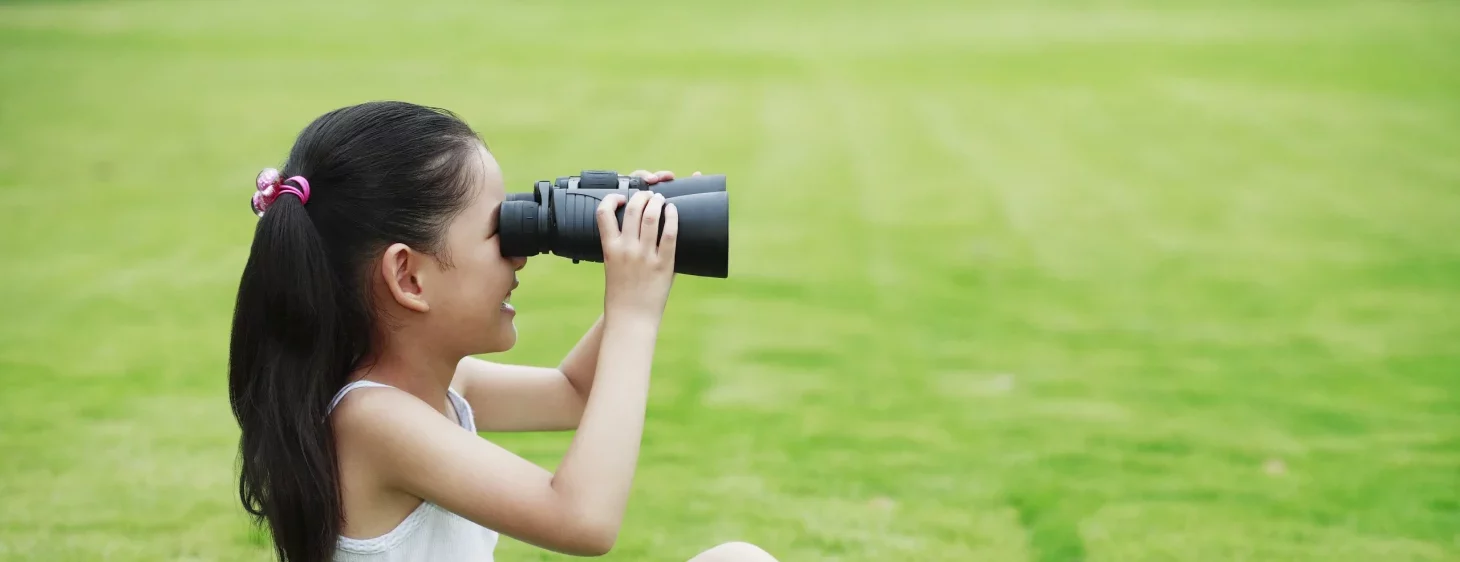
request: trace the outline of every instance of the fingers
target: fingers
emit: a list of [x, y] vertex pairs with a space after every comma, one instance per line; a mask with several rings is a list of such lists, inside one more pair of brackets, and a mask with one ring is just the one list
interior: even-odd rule
[[617, 238], [621, 235], [617, 222], [616, 213], [618, 206], [624, 203], [626, 199], [623, 195], [614, 193], [605, 196], [597, 207], [596, 214], [601, 240], [607, 241]]
[[675, 176], [673, 172], [665, 170], [656, 172], [651, 172], [642, 170], [636, 170], [629, 175], [643, 179], [646, 184], [652, 185], [664, 181], [674, 180]]
[[659, 241], [658, 250], [658, 254], [662, 260], [668, 261], [672, 264], [677, 246], [678, 222], [678, 216], [676, 207], [671, 203], [665, 205], [663, 210], [664, 218], [664, 226], [662, 234]]
[[622, 237], [637, 241], [640, 235], [639, 221], [641, 220], [646, 205], [653, 194], [649, 191], [636, 191], [628, 200], [623, 220]]
[[661, 194], [654, 194], [647, 203], [642, 217], [640, 229], [640, 240], [643, 245], [652, 249], [658, 242], [660, 220], [665, 199]]

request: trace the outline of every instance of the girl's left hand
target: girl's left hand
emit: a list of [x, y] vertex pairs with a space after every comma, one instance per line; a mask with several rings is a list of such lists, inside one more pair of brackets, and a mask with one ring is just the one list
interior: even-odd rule
[[[646, 184], [652, 185], [662, 181], [666, 181], [674, 179], [674, 174], [670, 171], [661, 171], [654, 173], [644, 170], [637, 170], [629, 175], [642, 178]], [[695, 172], [692, 176], [700, 176], [701, 172]]]

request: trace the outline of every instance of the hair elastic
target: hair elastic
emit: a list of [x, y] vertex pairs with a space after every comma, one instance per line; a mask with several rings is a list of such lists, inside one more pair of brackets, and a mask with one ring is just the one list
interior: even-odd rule
[[[262, 216], [266, 209], [270, 206], [284, 193], [291, 193], [300, 199], [301, 204], [307, 204], [310, 196], [310, 187], [307, 179], [301, 176], [294, 176], [281, 181], [281, 173], [275, 168], [265, 168], [256, 179], [256, 186], [258, 190], [251, 198], [251, 207], [258, 216]], [[290, 185], [284, 182], [293, 182], [298, 185]]]

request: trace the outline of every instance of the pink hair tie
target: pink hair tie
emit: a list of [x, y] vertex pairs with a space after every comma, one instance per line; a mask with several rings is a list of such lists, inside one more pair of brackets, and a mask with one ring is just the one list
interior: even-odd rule
[[[291, 193], [300, 199], [301, 204], [307, 204], [310, 196], [310, 187], [307, 179], [301, 176], [294, 176], [282, 181], [280, 180], [281, 174], [277, 169], [265, 168], [258, 176], [256, 180], [257, 192], [251, 197], [251, 205], [254, 211], [258, 216], [262, 216], [266, 209], [270, 206], [284, 193]], [[294, 182], [298, 186], [285, 184], [284, 181]]]

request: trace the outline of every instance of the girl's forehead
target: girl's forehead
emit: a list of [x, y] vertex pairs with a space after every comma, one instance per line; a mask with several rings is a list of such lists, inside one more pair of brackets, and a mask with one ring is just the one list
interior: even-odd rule
[[487, 220], [497, 209], [505, 199], [505, 187], [500, 168], [491, 154], [479, 145], [472, 163], [468, 165], [469, 188], [466, 207], [457, 220], [475, 224]]
[[505, 199], [505, 187], [502, 172], [498, 163], [490, 152], [483, 145], [477, 144], [477, 163], [473, 172], [475, 186], [478, 192], [478, 198], [483, 196], [499, 201]]

